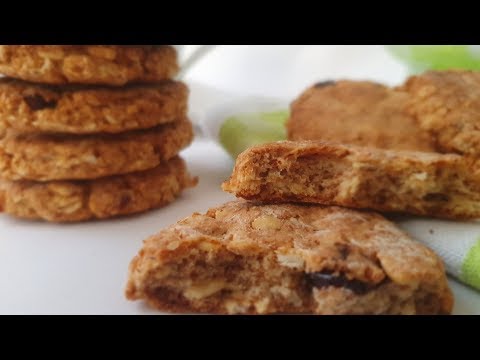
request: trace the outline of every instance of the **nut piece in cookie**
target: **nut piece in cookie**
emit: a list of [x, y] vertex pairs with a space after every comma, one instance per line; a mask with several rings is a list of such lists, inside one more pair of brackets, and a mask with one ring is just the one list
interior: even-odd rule
[[455, 219], [480, 218], [480, 180], [477, 163], [473, 160], [458, 155], [404, 151], [386, 150], [318, 141], [291, 142], [285, 141], [258, 146], [248, 149], [238, 157], [232, 176], [223, 186], [224, 190], [246, 199], [273, 202], [283, 202], [290, 201], [370, 209], [387, 212], [395, 212]]
[[430, 132], [437, 142], [440, 151], [458, 153], [480, 157], [480, 72], [453, 70], [451, 71], [430, 71], [420, 75], [411, 77], [400, 89], [410, 94], [407, 110], [417, 121], [422, 128]]
[[130, 300], [146, 300], [150, 305], [166, 311], [201, 312], [235, 314], [308, 313], [319, 314], [450, 314], [453, 301], [441, 261], [432, 251], [411, 239], [393, 224], [377, 214], [334, 207], [291, 205], [261, 205], [244, 201], [234, 201], [202, 214], [196, 213], [146, 240], [142, 249], [131, 263], [126, 294]]
[[414, 118], [405, 112], [405, 108], [408, 97], [406, 93], [392, 90], [380, 84], [364, 81], [337, 81], [317, 84], [305, 91], [291, 106], [291, 114], [287, 124], [288, 140], [320, 140], [365, 146], [399, 150], [434, 151], [434, 145], [429, 135], [416, 124]]

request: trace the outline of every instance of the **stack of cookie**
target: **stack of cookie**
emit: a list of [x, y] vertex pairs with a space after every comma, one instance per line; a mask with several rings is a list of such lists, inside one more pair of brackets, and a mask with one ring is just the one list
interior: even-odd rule
[[172, 80], [179, 70], [175, 48], [168, 46], [59, 46], [55, 45], [35, 46], [2, 46], [0, 48], [0, 72], [10, 77], [1, 80], [0, 87], [0, 206], [6, 212], [19, 217], [59, 222], [81, 221], [95, 218], [100, 219], [141, 212], [162, 206], [172, 201], [186, 188], [194, 185], [195, 181], [188, 173], [184, 162], [177, 154], [193, 140], [192, 126], [187, 116], [188, 88], [183, 83]]

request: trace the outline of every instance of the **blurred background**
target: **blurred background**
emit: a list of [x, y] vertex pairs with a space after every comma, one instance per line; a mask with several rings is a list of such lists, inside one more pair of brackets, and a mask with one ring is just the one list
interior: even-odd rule
[[[367, 46], [341, 46], [337, 45], [329, 46], [277, 45], [219, 45], [209, 51], [187, 71], [185, 78], [189, 83], [207, 85], [226, 92], [282, 98], [293, 98], [308, 86], [318, 80], [342, 78], [375, 80], [393, 85], [402, 81], [407, 73], [407, 68], [390, 54], [386, 47], [381, 45]], [[200, 45], [187, 45], [183, 50], [182, 57], [189, 57]]]
[[[189, 85], [191, 90], [190, 105], [190, 117], [196, 125], [198, 134], [206, 135], [214, 140], [218, 140], [221, 127], [226, 118], [246, 112], [250, 113], [279, 110], [286, 111], [290, 102], [308, 87], [319, 81], [344, 79], [357, 80], [370, 80], [392, 86], [401, 84], [408, 75], [431, 69], [439, 70], [455, 68], [466, 69], [480, 69], [480, 46], [476, 45], [179, 45], [180, 58], [185, 65], [181, 76]], [[242, 125], [250, 128], [243, 134], [228, 134], [229, 141], [234, 141], [240, 137], [268, 139], [272, 141], [276, 139], [274, 135], [265, 137], [258, 131], [270, 131], [252, 127], [253, 121]], [[235, 145], [238, 151], [258, 141], [251, 141]], [[265, 107], [261, 104], [262, 100], [281, 105]], [[281, 128], [283, 123], [277, 122]], [[223, 142], [224, 148], [229, 146]]]
[[[480, 69], [480, 45], [411, 45], [395, 46], [373, 45], [218, 45], [210, 48], [186, 73], [185, 79], [191, 83], [204, 84], [228, 92], [290, 99], [296, 96], [309, 85], [318, 80], [343, 78], [372, 80], [394, 85], [402, 82], [409, 73], [420, 72], [429, 69], [446, 69], [451, 68]], [[182, 48], [182, 57], [188, 57], [203, 45], [187, 45]]]

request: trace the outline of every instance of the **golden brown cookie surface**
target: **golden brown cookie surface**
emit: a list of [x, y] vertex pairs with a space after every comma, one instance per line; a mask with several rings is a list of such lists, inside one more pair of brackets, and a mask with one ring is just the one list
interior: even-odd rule
[[95, 219], [102, 219], [137, 213], [160, 207], [172, 202], [184, 189], [195, 185], [197, 181], [188, 174], [184, 161], [180, 157], [176, 157], [151, 170], [87, 181], [76, 181], [72, 182], [64, 181], [47, 182], [43, 183], [28, 181], [9, 182], [5, 181], [0, 181], [0, 209], [9, 214], [18, 217], [28, 219], [41, 219], [52, 222], [74, 222]]
[[188, 88], [182, 82], [166, 81], [157, 85], [132, 85], [121, 88], [97, 87], [56, 87], [40, 85], [9, 79], [1, 79], [0, 84], [0, 130], [10, 128], [23, 132], [56, 132], [80, 134], [97, 133], [115, 133], [154, 127], [160, 124], [171, 122], [186, 115], [187, 108]]
[[436, 139], [441, 152], [453, 152], [478, 157], [480, 153], [480, 72], [466, 71], [431, 71], [411, 78], [400, 88], [411, 95], [408, 107], [409, 113], [416, 118], [421, 127], [431, 133]]
[[287, 204], [273, 205], [259, 205], [252, 202], [234, 201], [210, 210], [205, 214], [195, 214], [165, 229], [145, 241], [142, 249], [131, 263], [126, 295], [131, 300], [145, 300], [159, 310], [241, 314], [298, 313], [331, 314], [447, 314], [451, 312], [453, 300], [441, 262], [433, 252], [410, 238], [393, 224], [377, 214], [336, 207], [308, 206]]
[[332, 81], [317, 84], [305, 91], [292, 105], [290, 118], [287, 124], [288, 140], [319, 140], [396, 150], [434, 151], [434, 145], [431, 137], [416, 124], [414, 118], [405, 111], [408, 94], [390, 89], [380, 84], [364, 81]]
[[57, 134], [44, 135], [40, 134], [7, 134], [5, 138], [0, 141], [0, 177], [10, 180], [32, 180], [39, 181], [93, 179], [101, 177], [151, 169], [157, 166], [163, 161], [172, 158], [192, 141], [193, 137], [192, 125], [188, 119], [183, 119], [173, 123], [161, 125], [155, 128], [110, 135], [88, 135], [80, 136]]
[[11, 77], [34, 82], [49, 84], [91, 84], [121, 86], [131, 82], [154, 82], [173, 78], [179, 70], [176, 51], [172, 46], [132, 46], [110, 45], [0, 45], [0, 73]]

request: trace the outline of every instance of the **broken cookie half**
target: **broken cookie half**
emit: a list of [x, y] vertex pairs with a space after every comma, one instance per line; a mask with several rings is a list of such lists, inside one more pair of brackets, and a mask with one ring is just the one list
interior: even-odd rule
[[403, 213], [453, 219], [467, 219], [480, 218], [480, 180], [478, 162], [474, 159], [452, 154], [444, 154], [408, 151], [387, 150], [319, 141], [284, 141], [252, 147], [238, 156], [234, 170], [229, 180], [223, 184], [223, 189], [245, 199], [269, 202], [298, 202], [340, 206], [389, 212]]
[[380, 215], [341, 208], [305, 205], [261, 205], [239, 199], [208, 211], [205, 215], [196, 213], [146, 240], [143, 248], [131, 263], [126, 294], [130, 300], [146, 300], [150, 305], [165, 311], [240, 314], [301, 313], [326, 314], [447, 314], [451, 312], [453, 299], [448, 286], [442, 263], [432, 251], [413, 240]]

